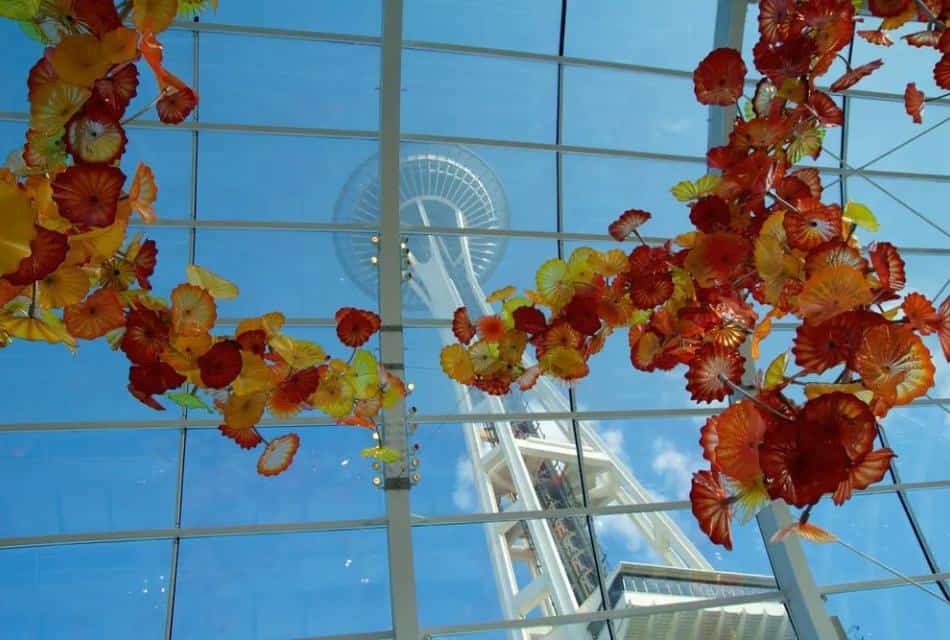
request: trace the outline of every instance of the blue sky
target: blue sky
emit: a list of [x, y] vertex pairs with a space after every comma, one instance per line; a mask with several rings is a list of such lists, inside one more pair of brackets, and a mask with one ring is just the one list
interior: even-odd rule
[[[274, 638], [381, 630], [391, 626], [384, 530], [189, 540], [181, 542], [175, 638]], [[173, 527], [179, 431], [155, 430], [0, 433], [0, 477], [10, 489], [0, 496], [0, 537]], [[192, 33], [173, 31], [164, 36], [167, 66], [183, 78], [199, 77], [202, 122], [375, 130], [378, 125], [379, 52], [376, 47], [247, 36], [201, 34], [198, 70], [192, 67]], [[169, 540], [0, 551], [0, 626], [11, 639], [153, 637], [163, 633], [171, 552]], [[181, 525], [190, 527], [366, 518], [385, 515], [383, 495], [371, 485], [372, 472], [358, 450], [369, 444], [364, 431], [303, 427], [301, 449], [291, 470], [274, 480], [254, 473], [256, 455], [243, 452], [212, 430], [188, 431]], [[353, 170], [377, 151], [374, 140], [203, 131], [198, 135], [197, 216], [206, 220], [330, 221], [341, 188]], [[403, 57], [402, 131], [551, 143], [555, 141], [557, 66], [547, 63], [407, 50]], [[239, 284], [243, 296], [221, 305], [221, 315], [242, 317], [279, 308], [292, 317], [328, 317], [342, 304], [376, 308], [376, 301], [349, 285], [327, 232], [198, 230], [196, 261]], [[564, 70], [564, 143], [700, 157], [706, 146], [706, 111], [693, 101], [690, 79], [570, 66]], [[75, 359], [60, 347], [18, 343], [0, 353], [13, 388], [5, 400], [3, 423], [163, 419], [124, 393], [128, 364], [102, 344], [85, 344]], [[712, 45], [713, 1], [695, 0], [674, 13], [661, 3], [569, 1], [565, 55], [691, 70]], [[564, 230], [600, 234], [619, 211], [633, 206], [654, 212], [647, 235], [670, 235], [684, 230], [688, 211], [668, 194], [670, 185], [705, 173], [700, 160], [653, 160], [572, 154], [563, 156]], [[420, 527], [414, 534], [420, 619], [423, 626], [495, 620], [501, 618], [482, 525]], [[405, 37], [557, 54], [560, 3], [554, 0], [406, 0]], [[685, 499], [690, 472], [702, 466], [697, 441], [701, 417], [604, 421], [596, 428], [659, 501]], [[927, 570], [894, 494], [859, 497], [840, 510], [822, 505], [813, 518], [859, 548], [910, 574]], [[649, 375], [632, 371], [619, 335], [575, 390], [579, 409], [689, 408], [681, 371]], [[869, 640], [907, 635], [948, 638], [948, 613], [913, 588], [832, 596], [828, 608]], [[420, 425], [422, 483], [411, 494], [414, 514], [477, 513], [461, 423]], [[548, 151], [472, 146], [504, 186], [514, 230], [556, 230], [555, 155]], [[223, 0], [214, 22], [379, 35], [380, 5], [376, 0], [265, 3]], [[192, 133], [179, 130], [132, 129], [123, 168], [130, 174], [140, 159], [153, 166], [159, 186], [158, 214], [166, 221], [190, 217]], [[950, 446], [950, 423], [936, 407], [895, 410], [886, 423], [904, 481], [943, 480]], [[918, 132], [897, 102], [851, 99], [849, 161], [857, 166]], [[417, 386], [410, 402], [422, 414], [457, 413], [451, 382], [438, 371], [439, 336], [433, 328], [406, 330], [407, 379]], [[885, 234], [901, 245], [947, 249], [950, 244], [867, 183], [851, 178], [847, 193], [875, 210]], [[769, 573], [761, 538], [753, 527], [738, 527], [732, 554], [708, 543], [686, 510], [670, 514], [718, 570]], [[26, 110], [24, 77], [41, 50], [3, 21], [0, 36], [14, 43], [0, 60], [0, 112]], [[486, 292], [509, 283], [530, 286], [535, 266], [558, 252], [553, 239], [510, 239], [497, 268], [481, 285]], [[945, 132], [938, 130], [875, 165], [887, 170], [950, 174]], [[619, 561], [658, 562], [627, 519], [611, 515], [594, 521], [610, 569]], [[837, 547], [806, 549], [819, 584], [887, 577], [885, 572]], [[166, 293], [183, 277], [191, 236], [187, 229], [148, 229], [160, 246], [156, 291]], [[944, 570], [950, 561], [942, 491], [911, 493], [919, 519]], [[895, 61], [858, 87], [899, 92], [909, 74], [927, 92], [928, 67], [898, 45], [885, 53]], [[950, 183], [882, 177], [878, 182], [939, 221]], [[946, 256], [907, 255], [908, 285], [932, 297], [947, 279]], [[24, 123], [0, 120], [0, 147], [5, 152], [22, 142]], [[293, 335], [336, 346], [332, 329], [297, 327]], [[766, 362], [788, 347], [790, 332], [772, 335], [762, 346]], [[938, 396], [950, 396], [948, 368], [938, 360]], [[925, 118], [931, 125], [950, 114], [950, 108], [928, 106]], [[135, 104], [143, 105], [155, 94], [152, 80], [144, 81]], [[854, 53], [857, 62], [881, 55], [861, 45]], [[837, 153], [841, 135], [830, 131], [827, 139]], [[745, 40], [755, 39], [750, 19]]]

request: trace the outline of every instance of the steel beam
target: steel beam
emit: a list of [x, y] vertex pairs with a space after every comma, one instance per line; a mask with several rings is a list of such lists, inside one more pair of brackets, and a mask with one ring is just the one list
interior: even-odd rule
[[[379, 310], [384, 328], [380, 337], [380, 356], [395, 375], [404, 376], [403, 332], [400, 324], [402, 317], [403, 254], [400, 227], [400, 123], [403, 0], [381, 0], [383, 16], [380, 72], [381, 78], [379, 113], [380, 117], [379, 168], [380, 215], [379, 250]], [[419, 640], [419, 631], [410, 510], [410, 472], [408, 462], [408, 444], [404, 402], [400, 402], [383, 412], [383, 444], [404, 453], [403, 460], [385, 465], [384, 482], [388, 522], [387, 535], [391, 608], [395, 640]]]

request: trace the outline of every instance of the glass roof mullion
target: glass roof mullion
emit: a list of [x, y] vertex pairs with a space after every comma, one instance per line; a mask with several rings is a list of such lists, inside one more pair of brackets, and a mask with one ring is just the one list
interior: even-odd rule
[[[400, 136], [403, 0], [378, 0], [382, 5], [382, 38], [380, 69], [379, 114], [380, 118], [379, 163], [380, 224], [379, 231], [379, 312], [384, 328], [380, 333], [380, 362], [397, 376], [404, 377], [404, 350], [403, 331], [399, 323], [402, 317], [403, 252], [400, 220]], [[419, 638], [419, 624], [410, 505], [410, 474], [405, 401], [401, 399], [393, 406], [382, 411], [382, 445], [402, 452], [402, 459], [384, 466], [383, 483], [388, 523], [387, 540], [392, 627], [396, 638]]]

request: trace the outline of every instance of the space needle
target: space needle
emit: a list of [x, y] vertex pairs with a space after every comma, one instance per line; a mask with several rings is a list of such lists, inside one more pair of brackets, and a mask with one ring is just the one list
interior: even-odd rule
[[[595, 553], [585, 516], [566, 516], [487, 523], [484, 529], [501, 609], [506, 619], [558, 615], [752, 594], [776, 589], [771, 577], [717, 572], [672, 519], [665, 512], [644, 511], [613, 516], [629, 518], [663, 565], [620, 562], [608, 576], [599, 550]], [[453, 385], [460, 414], [498, 414], [499, 421], [464, 423], [463, 430], [479, 506], [486, 513], [572, 509], [584, 506], [578, 461], [582, 458], [588, 508], [642, 505], [657, 501], [599, 436], [592, 422], [567, 420], [505, 421], [505, 414], [570, 413], [570, 404], [550, 379], [542, 377], [530, 393], [497, 397], [463, 385]], [[409, 263], [404, 279], [404, 309], [427, 309], [433, 318], [451, 318], [456, 308], [466, 306], [473, 317], [494, 313], [480, 284], [497, 265], [506, 247], [504, 237], [480, 232], [508, 229], [510, 215], [503, 186], [491, 168], [473, 152], [457, 144], [404, 145], [400, 157], [400, 223], [416, 227], [472, 229], [473, 235], [411, 235], [407, 244]], [[766, 602], [624, 618], [613, 622], [614, 638], [734, 639], [791, 639], [795, 637], [782, 603]], [[378, 158], [373, 155], [355, 170], [340, 193], [334, 213], [336, 222], [378, 224], [380, 213]], [[374, 297], [376, 245], [364, 234], [336, 235], [337, 255], [352, 283]], [[510, 631], [511, 640], [542, 638], [610, 638], [605, 623]], [[449, 328], [439, 328], [444, 345], [456, 342]], [[606, 603], [601, 596], [601, 580], [607, 592]]]

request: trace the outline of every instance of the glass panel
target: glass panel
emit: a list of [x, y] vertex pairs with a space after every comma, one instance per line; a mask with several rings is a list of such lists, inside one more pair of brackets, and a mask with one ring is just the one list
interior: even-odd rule
[[945, 571], [950, 565], [950, 535], [947, 530], [947, 522], [945, 514], [945, 506], [950, 498], [950, 488], [930, 490], [912, 491], [906, 493], [912, 508], [923, 531], [926, 540], [940, 569]]
[[4, 637], [36, 640], [125, 638], [162, 639], [166, 613], [168, 574], [171, 544], [167, 540], [10, 549], [0, 551], [0, 614]]
[[[927, 255], [905, 252], [902, 256], [905, 262], [906, 282], [905, 292], [917, 291], [925, 294], [928, 298], [932, 298], [936, 292], [941, 289], [950, 274], [946, 268], [950, 260], [950, 255]], [[944, 249], [950, 249], [950, 245], [946, 245]], [[938, 307], [941, 300], [936, 301]]]
[[[413, 542], [420, 625], [425, 626], [472, 623], [520, 617], [539, 607], [543, 616], [574, 609], [575, 604], [558, 609], [552, 602], [552, 594], [563, 603], [600, 599], [596, 565], [585, 518], [558, 518], [547, 520], [514, 521], [505, 523], [414, 527]], [[554, 590], [546, 589], [537, 576], [547, 576], [555, 585]]]
[[899, 457], [893, 463], [899, 471], [902, 482], [919, 482], [948, 479], [948, 473], [946, 463], [947, 457], [950, 452], [950, 417], [939, 407], [912, 406], [892, 409], [882, 422], [890, 444]]
[[[0, 24], [0, 38], [4, 42], [15, 42], [17, 46], [7, 46], [4, 56], [0, 57], [0, 111], [29, 113], [28, 92], [26, 82], [29, 70], [43, 54], [43, 48], [40, 44], [28, 39], [21, 30], [17, 23], [12, 20], [3, 20]], [[23, 125], [24, 134], [27, 126]]]
[[143, 162], [153, 170], [158, 191], [155, 207], [156, 214], [160, 220], [171, 219], [186, 219], [191, 217], [192, 173], [192, 144], [193, 132], [169, 127], [159, 129], [131, 128], [127, 131], [128, 141], [120, 166], [127, 178], [126, 189], [130, 188], [138, 163]]
[[[484, 227], [506, 229], [557, 231], [556, 154], [551, 152], [488, 146], [464, 146], [440, 143], [424, 144], [403, 142], [401, 149], [401, 218], [404, 225], [423, 225], [426, 218], [431, 226], [454, 227]], [[352, 184], [368, 185], [360, 190], [362, 197], [348, 196], [363, 204], [372, 214], [368, 219], [376, 219], [378, 206], [366, 206], [375, 202], [378, 167], [372, 166], [353, 174]]]
[[200, 218], [211, 219], [324, 222], [349, 220], [340, 218], [335, 208], [343, 195], [342, 191], [352, 171], [374, 158], [378, 148], [377, 140], [348, 139], [233, 133], [202, 132], [200, 136], [198, 201]]
[[0, 537], [168, 527], [174, 525], [174, 498], [177, 479], [178, 432], [169, 430], [129, 431], [109, 431], [41, 432], [0, 433], [0, 481], [4, 486], [17, 488], [0, 494]]
[[[360, 450], [373, 445], [369, 430], [349, 427], [313, 426], [269, 428], [259, 430], [267, 441], [293, 430], [300, 436], [300, 447], [289, 469], [276, 477], [264, 478], [256, 473], [256, 460], [263, 450], [263, 444], [248, 452], [222, 437], [217, 429], [193, 429], [188, 432], [182, 512], [182, 526], [221, 526], [367, 518], [382, 515], [384, 508], [384, 493], [372, 484], [373, 473], [368, 460], [360, 457]], [[323, 416], [315, 411], [305, 415]]]
[[707, 108], [696, 102], [691, 79], [654, 74], [581, 67], [565, 67], [564, 72], [564, 106], [563, 139], [566, 144], [699, 156], [704, 158], [707, 148]]
[[565, 55], [672, 68], [692, 71], [712, 47], [716, 13], [716, 3], [703, 0], [689, 0], [678, 4], [675, 11], [662, 4], [626, 2], [622, 0], [609, 0], [605, 2], [591, 2], [583, 0], [568, 0], [565, 51]]
[[[898, 246], [948, 248], [948, 239], [937, 232], [934, 228], [875, 185], [861, 177], [849, 177], [847, 181], [848, 198], [867, 205], [873, 211], [881, 226], [880, 231], [875, 233], [860, 229], [862, 241], [887, 240]], [[871, 180], [936, 224], [943, 224], [944, 204], [950, 196], [950, 180], [923, 180], [888, 178], [870, 175]], [[932, 291], [938, 290], [939, 284]], [[928, 297], [933, 292], [927, 291]]]
[[211, 122], [285, 126], [339, 128], [374, 130], [378, 127], [378, 72], [380, 53], [378, 47], [287, 39], [216, 34], [203, 34], [201, 38], [200, 77], [212, 79], [202, 86], [201, 119]]
[[178, 639], [231, 638], [235, 640], [300, 637], [385, 630], [391, 625], [385, 533], [382, 529], [285, 535], [249, 536], [182, 540], [180, 548], [174, 622], [174, 637]]
[[407, 0], [404, 4], [404, 39], [409, 40], [423, 40], [554, 54], [558, 54], [561, 3], [556, 0], [531, 0], [514, 3], [504, 0], [457, 0], [451, 3], [440, 0]]
[[[836, 507], [828, 498], [820, 501], [812, 512], [811, 522], [837, 535], [843, 541], [906, 575], [915, 575], [929, 572], [924, 557], [896, 494], [857, 495], [840, 507]], [[803, 545], [806, 558], [819, 585], [893, 577], [890, 573], [838, 544], [808, 544]]]
[[702, 448], [698, 445], [700, 428], [706, 421], [706, 416], [684, 416], [678, 417], [650, 418], [594, 422], [580, 420], [579, 427], [584, 437], [591, 439], [591, 447], [597, 454], [584, 457], [585, 480], [592, 493], [599, 495], [604, 491], [603, 497], [594, 500], [594, 506], [688, 500], [693, 472], [709, 467], [709, 463], [702, 459]]
[[534, 142], [553, 143], [555, 138], [557, 66], [553, 64], [489, 57], [440, 53], [416, 50], [404, 50], [403, 55], [401, 126], [403, 132], [509, 139]]
[[[881, 590], [863, 591], [829, 595], [826, 600], [829, 613], [837, 619], [839, 627], [847, 640], [872, 640], [878, 638], [935, 638], [945, 639], [949, 637], [950, 609], [946, 605], [920, 592], [916, 587], [907, 586]], [[926, 585], [930, 590], [937, 591], [933, 585]]]
[[[419, 426], [414, 436], [420, 447], [417, 457], [422, 480], [412, 493], [413, 512], [425, 514], [476, 513], [533, 509], [534, 499], [541, 509], [558, 509], [583, 507], [583, 497], [577, 452], [570, 421], [518, 421], [470, 424], [424, 424]], [[531, 485], [525, 490], [534, 497], [523, 496], [524, 486], [516, 480], [525, 472]], [[512, 454], [511, 460], [522, 460], [514, 467], [508, 463], [508, 453]]]
[[207, 21], [216, 23], [246, 25], [254, 27], [288, 28], [298, 30], [350, 33], [365, 35], [379, 35], [381, 23], [381, 3], [377, 0], [349, 0], [345, 2], [300, 2], [296, 0], [275, 0], [265, 5], [253, 2], [243, 2], [221, 3], [217, 10], [204, 16]]
[[725, 571], [758, 576], [756, 584], [766, 584], [765, 578], [771, 575], [771, 567], [762, 537], [754, 520], [744, 526], [735, 520], [732, 527], [733, 551], [728, 550], [711, 542], [706, 534], [701, 531], [695, 518], [689, 509], [671, 511], [635, 514], [596, 516], [595, 523], [598, 541], [603, 550], [611, 580], [622, 563], [668, 566], [709, 571]]
[[[608, 226], [626, 209], [637, 208], [652, 212], [653, 218], [640, 230], [645, 236], [672, 237], [689, 230], [689, 209], [682, 203], [677, 202], [669, 190], [682, 179], [695, 180], [707, 172], [702, 162], [678, 162], [639, 158], [627, 158], [566, 153], [563, 157], [563, 186], [564, 226], [566, 231], [606, 234]], [[623, 246], [628, 252], [632, 248]]]
[[[356, 293], [337, 257], [350, 244], [371, 247], [370, 234], [358, 234], [271, 230], [216, 230], [198, 229], [196, 262], [232, 281], [241, 289], [241, 295], [235, 299], [217, 302], [219, 317], [249, 316], [279, 310], [289, 317], [332, 317], [339, 307], [352, 305], [374, 310], [377, 306], [375, 265], [360, 273], [363, 296]], [[313, 289], [314, 282], [319, 282], [319, 288]]]
[[[874, 135], [850, 135], [849, 140], [849, 164], [857, 167], [890, 150], [922, 132], [921, 126], [914, 124], [906, 114], [900, 102], [865, 99], [852, 99], [849, 103], [849, 130], [856, 132], [874, 131]], [[873, 164], [874, 169], [945, 174], [950, 173], [950, 160], [944, 152], [945, 136], [938, 132], [924, 134], [920, 138]], [[950, 116], [950, 106], [928, 104], [925, 122], [935, 124]]]

